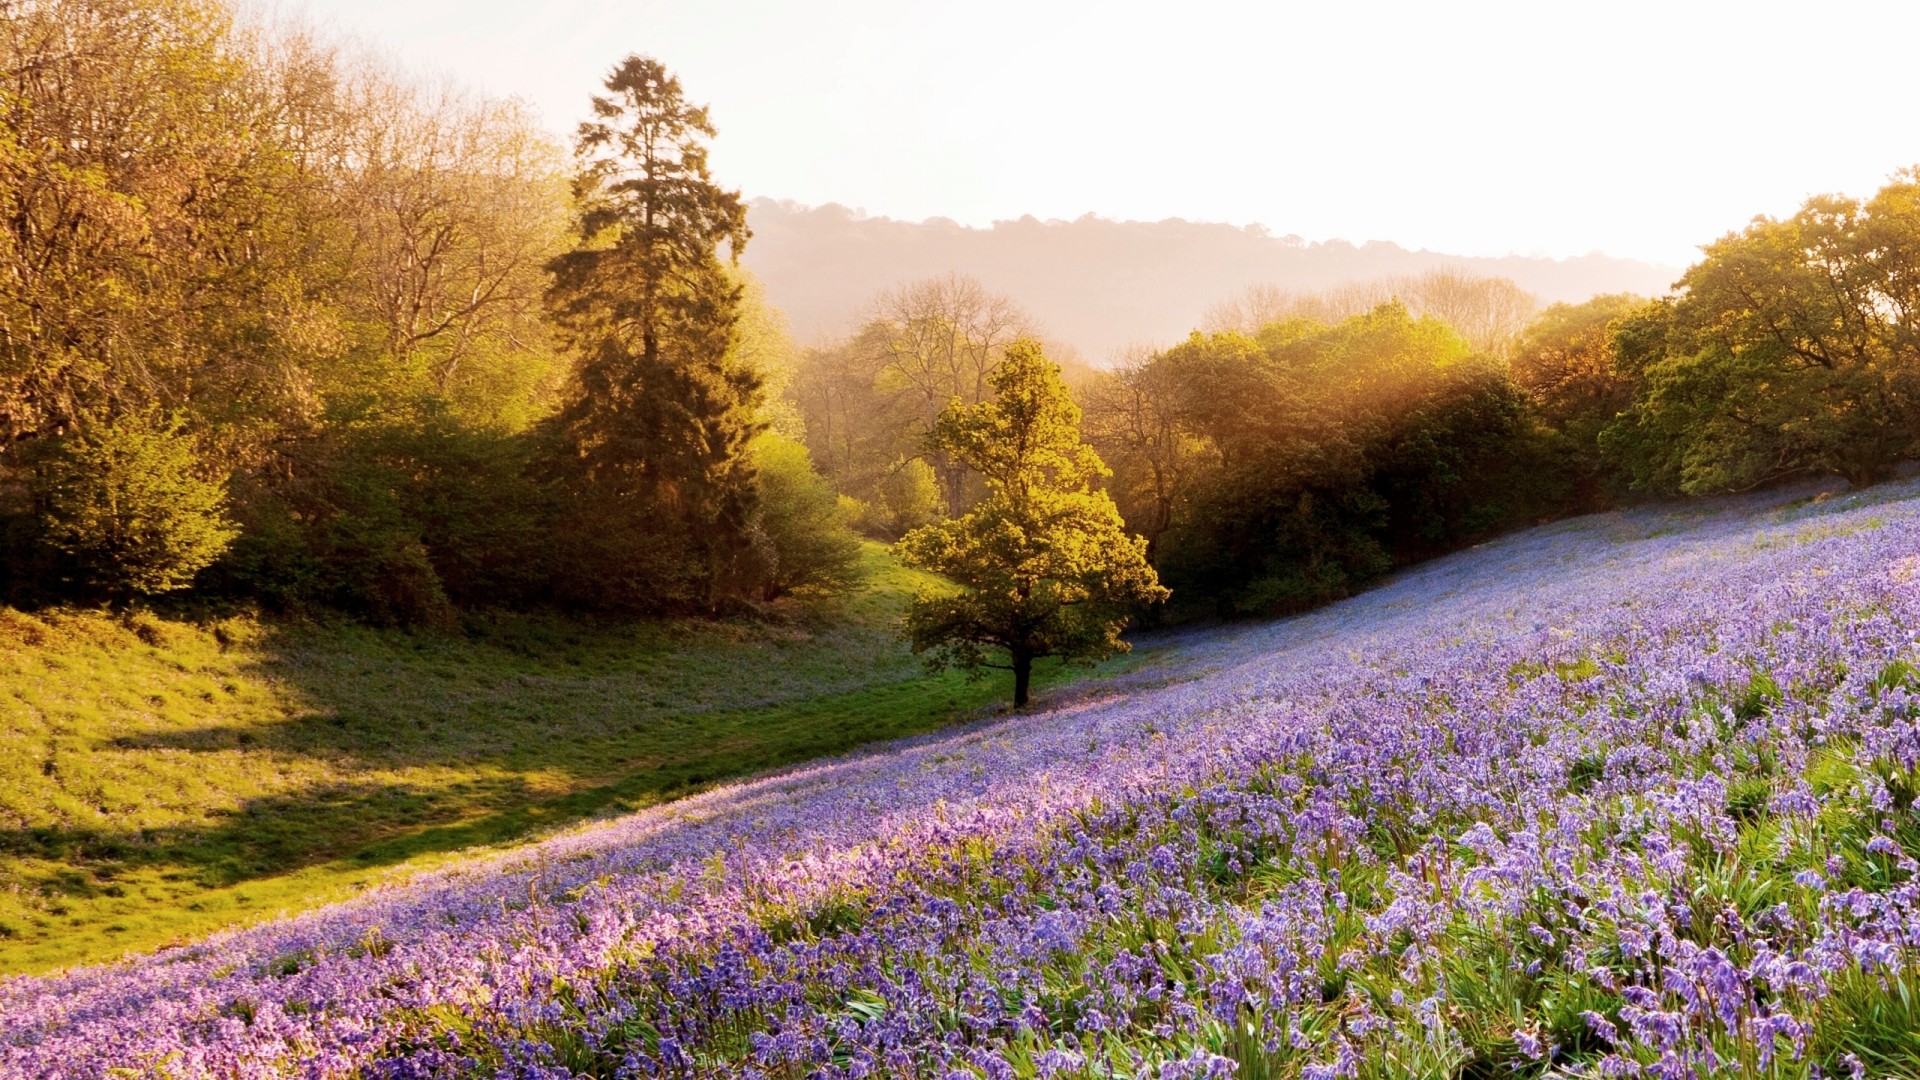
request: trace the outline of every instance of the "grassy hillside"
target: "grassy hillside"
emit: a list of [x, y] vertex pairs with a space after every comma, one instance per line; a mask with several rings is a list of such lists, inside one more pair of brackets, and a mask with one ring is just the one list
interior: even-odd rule
[[[205, 626], [92, 613], [0, 614], [0, 972], [26, 972], [100, 959], [343, 895], [389, 874], [434, 863], [471, 846], [505, 844], [582, 818], [648, 805], [730, 777], [930, 729], [998, 702], [1007, 687], [926, 671], [897, 638], [895, 620], [920, 579], [874, 545], [866, 552], [873, 583], [860, 595], [798, 611], [783, 623], [600, 625], [521, 617], [476, 627], [465, 636], [403, 634], [350, 626], [265, 626], [241, 619]], [[1042, 686], [1068, 676], [1049, 665]]]
[[992, 1076], [1022, 1080], [1599, 1077], [1773, 1078], [1920, 1077], [1920, 481], [1830, 499], [1782, 493], [1563, 521], [1420, 566], [1361, 595], [1296, 618], [1182, 634], [1175, 662], [1040, 712], [697, 797], [342, 906], [154, 958], [47, 979], [0, 980], [0, 1075], [67, 1077], [197, 1076]]

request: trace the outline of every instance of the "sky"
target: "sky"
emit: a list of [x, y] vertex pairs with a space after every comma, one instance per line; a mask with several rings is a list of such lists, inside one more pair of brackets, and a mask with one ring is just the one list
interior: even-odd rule
[[749, 196], [846, 206], [907, 221], [941, 216], [974, 226], [1017, 217], [1199, 220], [1258, 225], [1311, 240], [1385, 241], [1463, 255], [1603, 253], [1683, 267], [1709, 241], [1762, 214], [1787, 216], [1812, 193], [1870, 194], [1898, 169], [1920, 163], [1920, 123], [1914, 119], [1913, 43], [1920, 40], [1920, 3], [1533, 0], [1528, 3], [1411, 2], [1120, 2], [848, 0], [310, 0], [283, 12], [379, 49], [412, 71], [531, 102], [558, 137], [570, 134], [607, 71], [629, 51], [654, 55], [679, 74], [690, 100], [709, 105], [719, 132], [711, 154], [715, 178]]

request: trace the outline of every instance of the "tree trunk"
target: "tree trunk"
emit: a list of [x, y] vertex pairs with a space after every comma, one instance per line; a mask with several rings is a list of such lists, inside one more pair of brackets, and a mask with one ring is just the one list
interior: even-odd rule
[[1031, 655], [1021, 651], [1012, 652], [1011, 658], [1014, 676], [1014, 704], [1016, 708], [1023, 708], [1028, 704], [1033, 660]]

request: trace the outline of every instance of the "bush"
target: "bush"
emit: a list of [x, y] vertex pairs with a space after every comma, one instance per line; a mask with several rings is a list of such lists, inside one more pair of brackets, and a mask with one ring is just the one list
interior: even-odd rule
[[544, 591], [551, 562], [552, 499], [529, 475], [529, 451], [524, 438], [464, 428], [438, 409], [384, 417], [338, 417], [323, 434], [288, 451], [292, 467], [282, 476], [245, 478], [239, 501], [246, 533], [225, 564], [230, 589], [282, 608], [333, 607], [383, 625], [447, 623], [454, 605], [485, 606], [520, 603]]
[[814, 470], [810, 455], [803, 445], [776, 433], [759, 437], [752, 446], [760, 498], [760, 528], [772, 548], [772, 556], [761, 592], [763, 600], [802, 590], [830, 591], [849, 587], [858, 581], [859, 542], [847, 524], [840, 502], [831, 485]]
[[238, 533], [226, 514], [226, 475], [210, 475], [197, 460], [195, 443], [177, 421], [131, 416], [91, 425], [55, 444], [39, 462], [32, 479], [41, 542], [67, 559], [76, 585], [114, 599], [171, 592], [190, 585], [197, 573], [220, 557]]
[[863, 502], [855, 525], [863, 532], [878, 539], [895, 540], [916, 529], [939, 520], [944, 516], [944, 502], [935, 472], [923, 459], [913, 458], [902, 462], [890, 471], [875, 487], [872, 498]]
[[681, 521], [640, 500], [616, 498], [589, 486], [566, 490], [551, 539], [553, 564], [551, 598], [569, 609], [624, 615], [693, 614], [709, 609], [713, 592], [711, 567], [702, 558], [698, 544]]

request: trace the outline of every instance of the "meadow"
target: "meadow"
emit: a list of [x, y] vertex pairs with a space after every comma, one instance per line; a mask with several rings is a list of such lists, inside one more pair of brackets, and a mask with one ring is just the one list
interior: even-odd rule
[[1187, 678], [1134, 686], [721, 788], [364, 894], [350, 902], [125, 963], [0, 983], [0, 1071], [19, 1076], [1050, 1077], [1910, 1076], [1920, 1072], [1920, 709], [1920, 487], [1905, 484], [1830, 499], [1807, 491], [1588, 518], [1534, 530], [1420, 567], [1363, 596], [1293, 620], [1186, 634]]
[[[1002, 684], [928, 672], [899, 639], [898, 618], [907, 596], [930, 579], [899, 566], [880, 544], [864, 551], [870, 585], [848, 597], [794, 605], [770, 621], [643, 623], [516, 615], [469, 619], [464, 632], [392, 632], [344, 623], [303, 624], [232, 618], [195, 621], [77, 611], [0, 614], [0, 973], [39, 971], [192, 939], [222, 927], [335, 900], [484, 846], [510, 845], [589, 817], [627, 812], [750, 773], [941, 726], [988, 710], [1007, 693]], [[1052, 685], [1086, 671], [1047, 665], [1042, 676]]]

